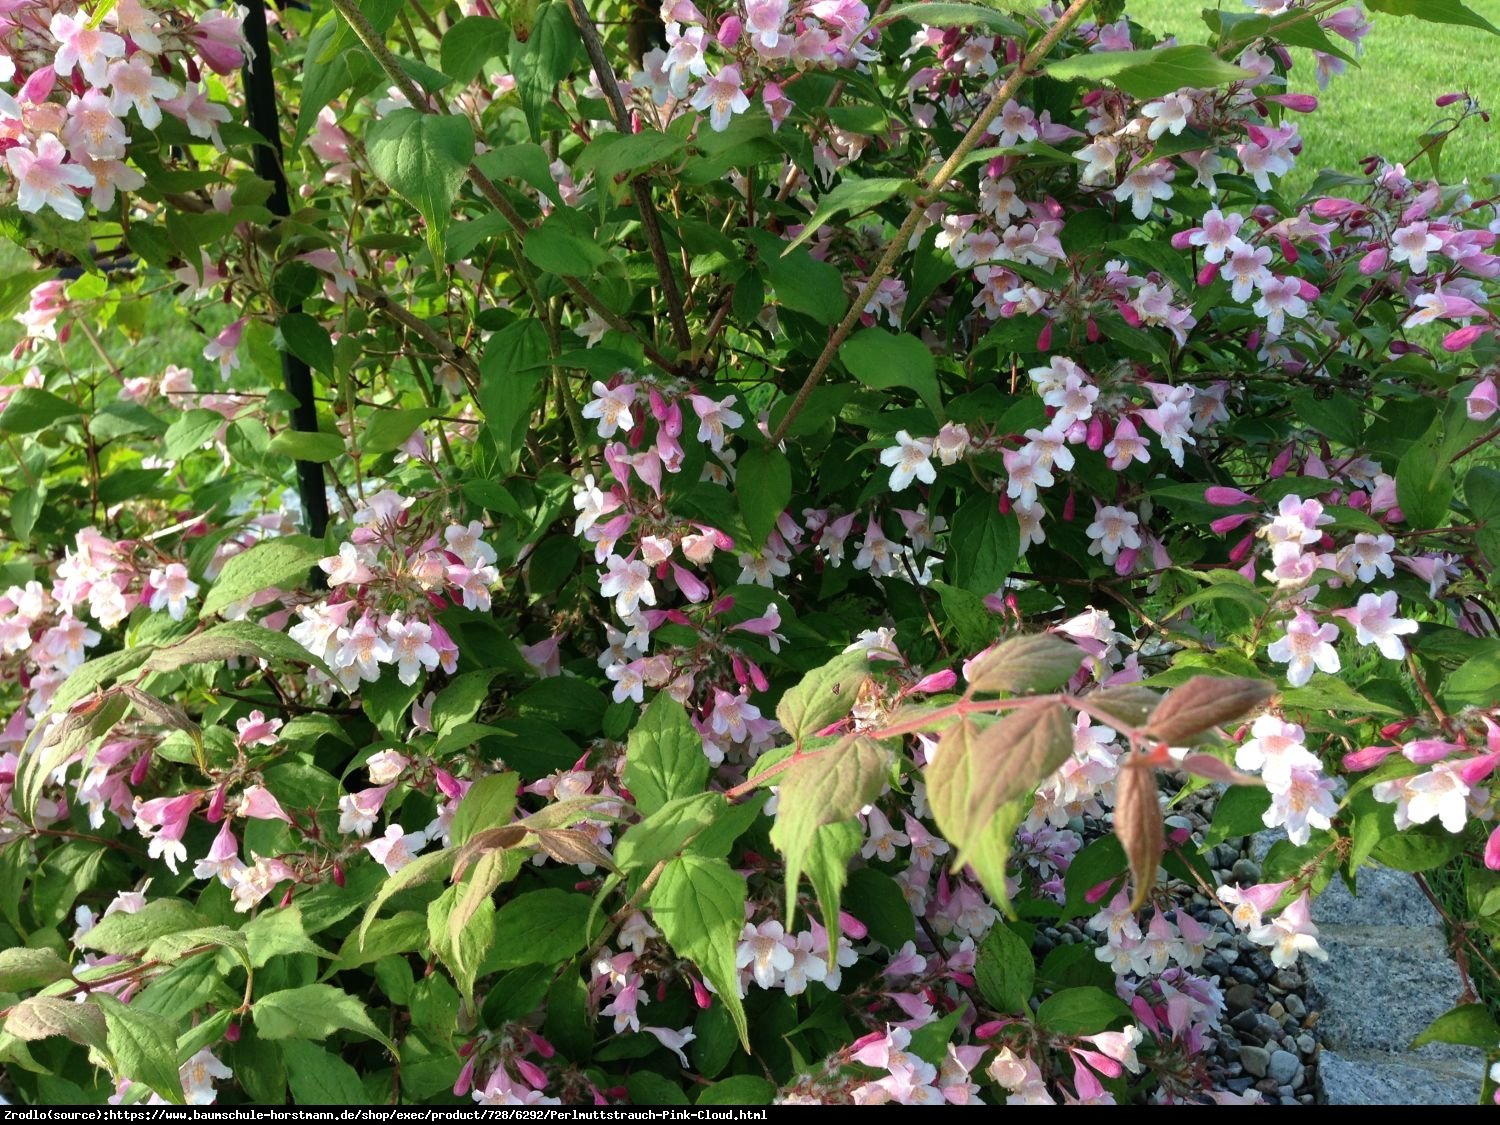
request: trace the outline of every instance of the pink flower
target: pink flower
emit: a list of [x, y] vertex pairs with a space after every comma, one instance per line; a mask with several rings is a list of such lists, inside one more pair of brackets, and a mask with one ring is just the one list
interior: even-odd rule
[[267, 719], [260, 710], [254, 710], [249, 715], [238, 720], [236, 726], [238, 734], [237, 739], [240, 746], [245, 747], [274, 745], [277, 741], [277, 733], [284, 723], [279, 719]]
[[82, 221], [84, 214], [82, 203], [73, 189], [89, 189], [95, 186], [95, 177], [80, 165], [65, 163], [67, 151], [59, 140], [51, 134], [44, 134], [37, 139], [35, 150], [19, 145], [6, 150], [5, 159], [18, 185], [17, 204], [22, 211], [36, 213], [49, 206], [66, 220]]
[[1488, 421], [1500, 408], [1500, 396], [1497, 396], [1497, 385], [1493, 376], [1487, 376], [1472, 389], [1467, 396], [1466, 405], [1468, 417], [1472, 420], [1480, 422]]
[[230, 75], [242, 68], [250, 51], [244, 36], [240, 18], [225, 11], [211, 9], [187, 32], [204, 63], [212, 70], [221, 75]]
[[731, 63], [714, 75], [707, 76], [702, 86], [694, 94], [689, 103], [695, 110], [710, 110], [710, 125], [714, 131], [721, 132], [727, 129], [733, 115], [748, 110], [750, 102], [741, 87], [741, 77], [739, 67]]
[[91, 86], [102, 87], [106, 85], [109, 60], [122, 57], [125, 53], [125, 41], [121, 36], [96, 28], [91, 28], [86, 13], [79, 12], [74, 15], [58, 13], [51, 18], [49, 30], [59, 46], [52, 64], [57, 76], [70, 75], [76, 67]]
[[244, 790], [235, 814], [243, 817], [266, 820], [275, 819], [291, 824], [291, 818], [283, 809], [274, 795], [262, 785], [256, 785]]
[[232, 831], [231, 822], [225, 818], [206, 857], [195, 864], [193, 872], [195, 878], [202, 879], [217, 878], [225, 887], [232, 887], [245, 866], [238, 857], [238, 843]]
[[1299, 608], [1285, 635], [1268, 647], [1268, 656], [1273, 660], [1288, 665], [1287, 673], [1288, 683], [1294, 687], [1305, 685], [1311, 678], [1315, 667], [1329, 674], [1337, 673], [1341, 666], [1340, 660], [1331, 643], [1338, 638], [1338, 627], [1330, 623], [1319, 624], [1309, 613]]
[[1416, 621], [1397, 617], [1397, 594], [1392, 590], [1382, 595], [1365, 594], [1360, 597], [1355, 607], [1335, 612], [1354, 623], [1357, 641], [1361, 644], [1372, 644], [1388, 659], [1399, 660], [1405, 658], [1406, 648], [1399, 636], [1415, 633], [1418, 628]]
[[152, 858], [162, 858], [173, 873], [177, 874], [177, 863], [187, 859], [186, 848], [181, 842], [193, 812], [203, 796], [202, 792], [192, 792], [175, 797], [158, 798], [143, 802], [137, 797], [134, 803], [134, 814], [136, 826], [143, 836], [150, 840], [148, 855]]
[[416, 856], [427, 844], [427, 837], [423, 832], [406, 833], [399, 824], [388, 825], [385, 836], [363, 845], [364, 849], [392, 875], [414, 860]]

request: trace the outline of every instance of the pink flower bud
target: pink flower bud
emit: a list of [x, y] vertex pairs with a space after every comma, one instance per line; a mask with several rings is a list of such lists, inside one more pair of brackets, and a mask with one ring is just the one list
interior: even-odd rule
[[1089, 343], [1097, 343], [1101, 336], [1097, 323], [1093, 317], [1089, 316], [1086, 321], [1086, 337]]
[[231, 1043], [235, 1043], [239, 1041], [241, 1036], [241, 1030], [239, 1024], [235, 1022], [231, 1022], [226, 1027], [224, 1033], [225, 1040]]
[[769, 690], [769, 682], [758, 664], [753, 661], [747, 661], [750, 682], [758, 692], [765, 692]]
[[1500, 753], [1489, 753], [1474, 758], [1459, 765], [1456, 772], [1466, 785], [1473, 787], [1477, 785], [1488, 777], [1500, 763]]
[[1102, 450], [1107, 441], [1105, 421], [1096, 413], [1090, 419], [1085, 430], [1084, 439], [1087, 448], [1095, 452]]
[[336, 886], [343, 888], [346, 884], [345, 874], [341, 864], [335, 863], [333, 867], [332, 877]]
[[1376, 247], [1363, 256], [1358, 263], [1358, 271], [1365, 276], [1369, 276], [1379, 271], [1385, 267], [1388, 255], [1385, 247]]
[[1246, 503], [1255, 503], [1256, 499], [1252, 495], [1234, 487], [1216, 485], [1207, 487], [1204, 496], [1205, 503], [1215, 506], [1233, 506]]
[[1317, 97], [1309, 94], [1277, 94], [1265, 96], [1263, 100], [1276, 103], [1295, 112], [1304, 113], [1316, 112], [1319, 103]]
[[527, 1035], [535, 1052], [546, 1060], [555, 1057], [555, 1049], [551, 1043], [541, 1035], [533, 1031], [527, 1031]]
[[846, 912], [841, 910], [839, 914], [839, 921], [842, 931], [853, 940], [861, 940], [868, 935], [867, 927], [861, 922]]
[[1272, 478], [1279, 478], [1285, 474], [1295, 454], [1295, 447], [1289, 445], [1277, 456], [1270, 467], [1269, 474]]
[[1361, 771], [1372, 768], [1391, 755], [1399, 751], [1399, 747], [1393, 745], [1368, 747], [1346, 754], [1342, 759], [1342, 765], [1346, 770], [1355, 771]]
[[1200, 233], [1202, 228], [1190, 228], [1185, 230], [1174, 233], [1170, 241], [1172, 248], [1179, 251], [1187, 250], [1192, 244], [1191, 239], [1193, 235]]
[[950, 669], [926, 675], [909, 689], [914, 693], [933, 693], [946, 691], [955, 685], [957, 678], [956, 673]]
[[1053, 327], [1052, 322], [1048, 321], [1044, 326], [1038, 335], [1036, 343], [1036, 350], [1045, 352], [1050, 350], [1051, 346]]
[[218, 823], [223, 819], [227, 797], [227, 789], [222, 784], [216, 791], [210, 802], [206, 815], [207, 820], [211, 823]]
[[1489, 835], [1484, 851], [1484, 862], [1486, 867], [1491, 870], [1500, 870], [1500, 827], [1498, 827]]
[[463, 795], [464, 789], [456, 778], [445, 770], [438, 768], [435, 772], [435, 780], [440, 791], [450, 800], [457, 800]]
[[712, 996], [697, 977], [690, 977], [695, 1002], [699, 1009], [707, 1010], [712, 1004]]
[[1254, 544], [1254, 535], [1249, 535], [1238, 542], [1229, 552], [1229, 561], [1238, 563], [1246, 558]]
[[146, 779], [151, 761], [150, 753], [143, 753], [133, 765], [129, 777], [129, 784], [132, 788], [140, 786]]
[[1217, 518], [1210, 523], [1211, 531], [1218, 535], [1223, 535], [1256, 518], [1253, 513], [1242, 513]]
[[1338, 197], [1322, 197], [1311, 205], [1311, 212], [1318, 218], [1341, 218], [1360, 209], [1360, 205], [1354, 201]]
[[1420, 765], [1431, 764], [1442, 760], [1461, 747], [1441, 739], [1419, 739], [1403, 745], [1400, 752], [1409, 760]]
[[1459, 92], [1453, 92], [1439, 96], [1435, 101], [1435, 105], [1441, 109], [1447, 106], [1466, 99], [1466, 94]]
[[1278, 236], [1279, 246], [1283, 257], [1288, 264], [1296, 264], [1299, 260], [1300, 256], [1299, 252], [1295, 246], [1290, 240], [1283, 236]]
[[988, 1039], [1002, 1032], [1009, 1022], [1002, 1020], [993, 1020], [975, 1026], [972, 1034], [978, 1039]]
[[1115, 881], [1113, 878], [1095, 885], [1085, 893], [1085, 901], [1092, 905], [1101, 901], [1109, 892]]
[[1459, 352], [1468, 348], [1485, 334], [1488, 326], [1476, 324], [1459, 328], [1445, 336], [1442, 342], [1443, 349], [1449, 352]]
[[472, 1056], [472, 1044], [466, 1044], [471, 1056], [461, 1069], [453, 1087], [453, 1095], [462, 1097], [468, 1094], [472, 1088], [475, 1067], [477, 1059]]
[[1074, 489], [1070, 488], [1065, 501], [1062, 513], [1062, 518], [1064, 522], [1072, 522], [1075, 517], [1076, 511], [1076, 497]]
[[542, 1089], [547, 1083], [546, 1073], [538, 1066], [529, 1060], [517, 1058], [514, 1062], [518, 1072], [533, 1088]]
[[1305, 279], [1299, 279], [1299, 293], [1303, 300], [1310, 302], [1316, 300], [1320, 295], [1321, 291], [1309, 281]]
[[732, 48], [740, 39], [742, 31], [742, 19], [737, 15], [729, 15], [721, 23], [716, 37], [719, 43], [726, 48]]

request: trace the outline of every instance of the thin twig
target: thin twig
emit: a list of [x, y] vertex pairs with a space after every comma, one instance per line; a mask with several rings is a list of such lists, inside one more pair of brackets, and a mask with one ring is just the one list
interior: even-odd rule
[[891, 273], [931, 202], [930, 195], [947, 184], [986, 135], [990, 126], [1023, 81], [1031, 76], [1065, 33], [1083, 14], [1092, 0], [1074, 0], [1000, 86], [949, 157], [928, 179], [912, 204], [909, 212], [842, 320], [834, 330], [771, 438], [772, 445], [779, 445], [827, 370], [838, 350], [860, 319], [865, 307], [875, 295], [880, 285]]

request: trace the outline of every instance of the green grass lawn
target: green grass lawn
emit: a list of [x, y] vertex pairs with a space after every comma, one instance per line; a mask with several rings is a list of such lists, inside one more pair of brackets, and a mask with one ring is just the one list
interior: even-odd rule
[[[1393, 160], [1406, 160], [1421, 147], [1416, 138], [1441, 120], [1444, 112], [1433, 105], [1439, 95], [1465, 89], [1500, 116], [1500, 39], [1478, 30], [1374, 13], [1360, 66], [1332, 79], [1317, 113], [1298, 119], [1306, 142], [1303, 166], [1292, 176], [1293, 187], [1305, 187], [1320, 167], [1355, 172], [1358, 159], [1375, 152]], [[1445, 180], [1471, 179], [1500, 174], [1500, 119], [1488, 125], [1475, 118], [1446, 143], [1440, 170]], [[1130, 0], [1126, 11], [1135, 21], [1161, 34], [1174, 33], [1184, 42], [1203, 41], [1208, 33], [1200, 14], [1204, 7], [1234, 12], [1248, 11], [1241, 0]], [[1318, 94], [1310, 51], [1296, 50], [1292, 52], [1302, 76], [1295, 89]], [[1467, 0], [1468, 7], [1500, 27], [1500, 0]], [[1417, 174], [1431, 175], [1425, 161]]]

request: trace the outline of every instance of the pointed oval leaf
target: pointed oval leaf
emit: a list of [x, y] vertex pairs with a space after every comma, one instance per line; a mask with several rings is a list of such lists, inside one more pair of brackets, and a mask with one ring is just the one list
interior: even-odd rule
[[1062, 686], [1079, 670], [1085, 654], [1072, 642], [1054, 634], [1045, 633], [1008, 638], [977, 656], [966, 668], [966, 678], [973, 691], [1018, 694], [1051, 692]]
[[1223, 724], [1242, 718], [1268, 700], [1275, 690], [1271, 682], [1239, 677], [1194, 676], [1171, 692], [1152, 714], [1147, 730], [1151, 736], [1170, 745], [1185, 745], [1192, 739]]

